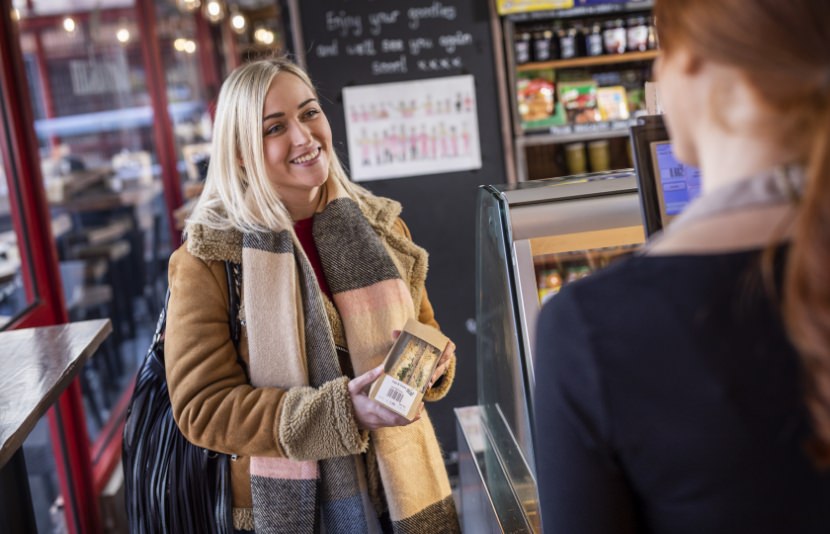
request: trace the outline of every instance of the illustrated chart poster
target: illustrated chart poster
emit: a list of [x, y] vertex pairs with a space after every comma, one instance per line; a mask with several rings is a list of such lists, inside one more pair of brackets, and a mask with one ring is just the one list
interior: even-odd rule
[[464, 75], [432, 79], [349, 87], [343, 89], [343, 97], [351, 176], [354, 181], [364, 181], [460, 171], [481, 168], [481, 157], [473, 75]]

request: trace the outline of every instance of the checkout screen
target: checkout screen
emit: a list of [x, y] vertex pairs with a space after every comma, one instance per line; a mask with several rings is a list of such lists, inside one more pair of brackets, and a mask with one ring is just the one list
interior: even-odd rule
[[661, 186], [666, 213], [669, 216], [674, 216], [680, 213], [686, 205], [701, 194], [700, 171], [696, 168], [679, 162], [674, 156], [670, 142], [660, 142], [652, 144], [655, 158], [654, 163]]

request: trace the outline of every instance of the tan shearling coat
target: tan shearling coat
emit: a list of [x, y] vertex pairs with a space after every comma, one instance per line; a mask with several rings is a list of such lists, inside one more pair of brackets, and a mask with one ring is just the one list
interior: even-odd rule
[[[294, 451], [303, 451], [303, 456], [321, 458], [366, 452], [368, 435], [358, 430], [347, 388], [348, 378], [344, 377], [317, 388], [294, 388], [287, 390], [272, 388], [254, 388], [248, 384], [243, 369], [239, 366], [228, 328], [228, 292], [224, 260], [241, 261], [241, 234], [197, 228], [190, 232], [187, 243], [174, 252], [169, 263], [170, 296], [165, 344], [167, 379], [175, 418], [184, 436], [198, 446], [234, 455], [231, 470], [235, 524], [239, 513], [249, 514], [252, 506], [249, 467], [250, 456], [280, 456], [292, 458]], [[387, 199], [367, 196], [363, 204], [364, 215], [378, 233], [410, 289], [422, 323], [438, 327], [424, 285], [426, 270], [426, 255], [412, 245], [409, 230], [399, 217], [400, 205]], [[455, 357], [447, 372], [427, 393], [425, 400], [437, 400], [445, 396], [454, 378]], [[324, 296], [327, 312], [336, 344], [345, 346], [342, 324], [333, 304]], [[248, 362], [248, 347], [244, 322], [245, 312], [243, 301], [239, 313], [243, 317], [239, 354]], [[338, 429], [339, 442], [321, 439], [316, 428]], [[378, 487], [377, 474], [369, 468], [369, 487]]]

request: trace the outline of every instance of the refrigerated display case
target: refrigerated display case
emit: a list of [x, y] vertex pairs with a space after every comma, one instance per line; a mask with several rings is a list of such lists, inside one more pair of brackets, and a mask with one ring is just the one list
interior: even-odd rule
[[[560, 288], [636, 251], [645, 240], [636, 176], [632, 169], [519, 183], [507, 186], [484, 186], [479, 189], [477, 241], [477, 340], [478, 406], [457, 411], [461, 460], [462, 487], [462, 507], [467, 508], [465, 492], [476, 499], [478, 508], [483, 494], [498, 531], [541, 532], [536, 507], [536, 491], [532, 420], [536, 407], [533, 403], [536, 321], [543, 303], [554, 296]], [[486, 525], [468, 525], [465, 517], [465, 529], [490, 530]], [[478, 480], [470, 480], [471, 474], [478, 473]]]

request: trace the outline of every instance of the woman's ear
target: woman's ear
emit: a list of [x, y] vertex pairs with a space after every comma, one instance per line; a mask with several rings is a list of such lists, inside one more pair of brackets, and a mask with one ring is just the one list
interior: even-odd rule
[[703, 71], [706, 61], [703, 57], [687, 47], [678, 47], [678, 49], [672, 52], [676, 56], [675, 59], [678, 63], [679, 70], [684, 74], [689, 76], [697, 74]]

